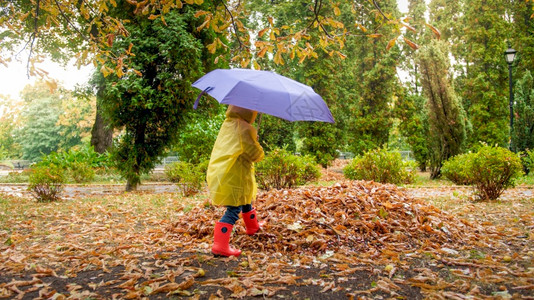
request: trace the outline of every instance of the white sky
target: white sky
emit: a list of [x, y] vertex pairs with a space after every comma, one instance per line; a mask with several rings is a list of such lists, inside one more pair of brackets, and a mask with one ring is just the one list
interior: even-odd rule
[[[26, 61], [27, 57], [21, 55], [21, 61], [14, 61], [9, 64], [7, 68], [3, 65], [0, 64], [0, 95], [6, 95], [13, 99], [19, 99], [19, 94], [26, 85], [35, 83], [36, 77], [28, 78], [26, 70]], [[73, 89], [76, 84], [83, 84], [87, 82], [93, 70], [92, 66], [84, 67], [80, 69], [76, 68], [73, 63], [64, 68], [57, 64], [50, 62], [46, 62], [39, 66], [48, 72], [50, 77], [59, 81], [64, 88]], [[408, 8], [408, 0], [397, 0], [399, 9], [403, 13], [407, 12]]]
[[[37, 78], [33, 77], [28, 78], [26, 68], [26, 61], [12, 61], [7, 68], [3, 65], [0, 64], [0, 94], [9, 96], [13, 99], [18, 99], [21, 91], [26, 85], [34, 83]], [[84, 67], [78, 70], [73, 63], [65, 68], [62, 67], [58, 64], [51, 62], [46, 62], [39, 64], [39, 68], [49, 72], [48, 76], [59, 81], [62, 86], [68, 89], [73, 89], [76, 84], [83, 84], [87, 82], [94, 68], [91, 66]]]

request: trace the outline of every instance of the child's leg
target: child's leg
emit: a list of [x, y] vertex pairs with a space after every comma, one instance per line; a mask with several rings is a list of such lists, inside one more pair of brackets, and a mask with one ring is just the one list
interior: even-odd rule
[[241, 207], [242, 213], [247, 213], [253, 210], [253, 208], [251, 204], [245, 204], [247, 205], [242, 205]]
[[240, 206], [226, 206], [227, 209], [225, 213], [221, 219], [220, 222], [229, 224], [234, 225], [239, 218], [239, 214], [241, 211], [242, 207]]

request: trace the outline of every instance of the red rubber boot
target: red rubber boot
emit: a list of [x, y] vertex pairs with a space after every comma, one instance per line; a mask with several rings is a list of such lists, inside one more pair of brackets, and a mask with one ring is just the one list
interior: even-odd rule
[[229, 241], [232, 233], [233, 225], [221, 222], [217, 222], [215, 226], [214, 235], [214, 242], [212, 248], [212, 253], [216, 255], [227, 256], [238, 256], [241, 254], [241, 250], [232, 248], [229, 245]]
[[253, 235], [264, 225], [264, 221], [259, 223], [258, 222], [255, 209], [254, 209], [249, 212], [245, 213], [241, 213], [246, 227], [246, 233], [249, 235]]

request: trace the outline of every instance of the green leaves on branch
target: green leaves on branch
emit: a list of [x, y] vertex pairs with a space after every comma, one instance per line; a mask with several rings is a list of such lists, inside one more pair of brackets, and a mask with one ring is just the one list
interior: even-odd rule
[[496, 146], [483, 146], [477, 152], [465, 154], [452, 158], [444, 164], [443, 170], [446, 177], [459, 184], [470, 184], [474, 186], [475, 190], [475, 194], [479, 200], [495, 200], [508, 188], [515, 186], [515, 180], [521, 176], [523, 167], [519, 155], [514, 153], [507, 149]]
[[65, 180], [63, 169], [60, 166], [53, 164], [45, 166], [41, 165], [32, 168], [29, 178], [29, 184], [28, 188], [34, 198], [39, 202], [51, 202], [60, 200], [60, 195], [63, 189], [63, 185]]
[[319, 178], [321, 174], [318, 166], [313, 158], [309, 156], [298, 156], [290, 154], [286, 149], [275, 149], [267, 154], [263, 160], [255, 165], [256, 173], [256, 178], [259, 188], [264, 189], [275, 189], [290, 188], [301, 185]]
[[343, 170], [345, 176], [350, 179], [355, 180], [365, 180], [383, 183], [402, 184], [412, 183], [415, 178], [416, 164], [411, 162], [404, 162], [399, 152], [390, 152], [385, 148], [376, 148], [378, 149], [371, 150], [353, 159]]
[[165, 169], [165, 173], [168, 179], [172, 182], [176, 183], [180, 187], [181, 191], [184, 196], [190, 196], [198, 193], [201, 189], [206, 180], [206, 172], [209, 161], [206, 160], [201, 163], [197, 164], [193, 164], [188, 162], [182, 161], [176, 162], [166, 166]]

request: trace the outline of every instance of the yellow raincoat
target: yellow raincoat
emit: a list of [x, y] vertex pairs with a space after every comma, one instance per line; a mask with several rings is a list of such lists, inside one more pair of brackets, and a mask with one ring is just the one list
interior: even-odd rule
[[235, 206], [239, 206], [251, 203], [252, 199], [255, 199], [257, 192], [257, 187], [255, 179], [253, 163], [261, 161], [264, 156], [263, 150], [257, 140], [257, 130], [251, 125], [257, 116], [257, 112], [231, 105], [230, 105], [226, 113], [226, 118], [223, 123], [212, 151], [207, 173], [207, 181], [213, 205]]

